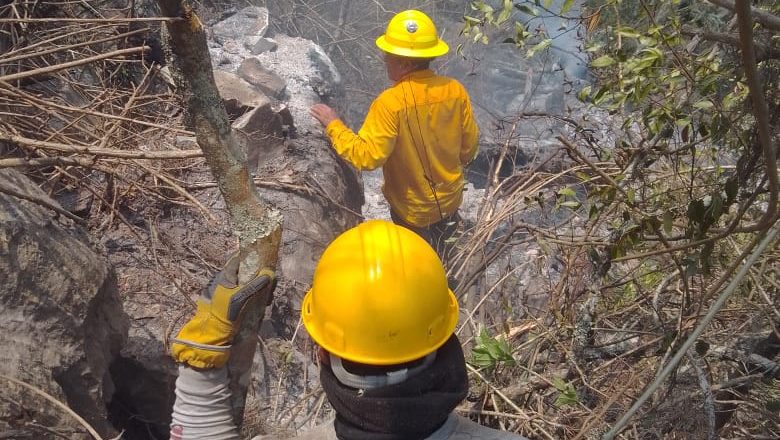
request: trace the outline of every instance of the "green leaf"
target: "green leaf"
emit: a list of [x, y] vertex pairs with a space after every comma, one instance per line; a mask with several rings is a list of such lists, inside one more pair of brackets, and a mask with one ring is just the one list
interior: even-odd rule
[[496, 19], [496, 24], [499, 25], [503, 23], [508, 20], [510, 16], [513, 9], [511, 0], [504, 0], [504, 4], [502, 9], [499, 15]]
[[689, 220], [695, 223], [702, 223], [704, 219], [705, 211], [705, 207], [703, 201], [699, 199], [691, 201], [688, 206], [687, 213]]
[[615, 60], [610, 56], [608, 55], [604, 55], [598, 58], [597, 58], [591, 62], [591, 67], [596, 68], [601, 68], [609, 66], [615, 64]]
[[560, 393], [557, 397], [554, 403], [555, 407], [560, 407], [570, 405], [576, 405], [578, 402], [576, 391], [571, 384], [566, 382], [560, 378], [554, 378], [552, 384]]
[[586, 101], [586, 100], [590, 94], [591, 90], [591, 87], [592, 86], [588, 85], [584, 87], [578, 92], [577, 98], [581, 101]]
[[713, 108], [714, 106], [713, 102], [707, 99], [696, 102], [696, 103], [693, 104], [693, 107], [699, 109], [706, 109]]
[[554, 377], [552, 383], [553, 387], [562, 392], [566, 390], [567, 385], [565, 381], [561, 378], [559, 377]]
[[561, 14], [562, 15], [569, 11], [573, 5], [574, 4], [573, 0], [565, 0], [561, 9], [560, 15]]
[[588, 215], [588, 218], [589, 220], [593, 218], [597, 215], [599, 214], [600, 210], [597, 206], [596, 204], [591, 204]]
[[570, 208], [574, 210], [578, 209], [581, 205], [582, 204], [576, 201], [565, 201], [561, 203], [560, 202], [560, 206]]
[[671, 212], [667, 211], [663, 213], [663, 225], [664, 231], [668, 234], [672, 233], [673, 223], [673, 216]]
[[500, 362], [511, 364], [515, 363], [509, 344], [504, 339], [497, 339], [489, 335], [486, 329], [482, 328], [477, 338], [476, 344], [472, 351], [470, 361], [473, 365], [484, 368], [495, 368]]
[[623, 36], [623, 37], [634, 38], [638, 38], [642, 35], [639, 32], [634, 29], [630, 27], [621, 27], [617, 29], [617, 34]]
[[517, 3], [519, 4], [515, 4], [515, 8], [516, 8], [522, 12], [527, 14], [531, 16], [536, 16], [538, 15], [538, 11], [534, 8], [532, 8], [525, 4]]
[[573, 197], [577, 194], [576, 193], [571, 187], [563, 187], [565, 188], [561, 188], [558, 192], [559, 195]]
[[545, 49], [551, 45], [552, 41], [551, 39], [545, 39], [538, 43], [528, 50], [527, 55], [527, 57], [531, 57], [537, 52], [541, 51]]

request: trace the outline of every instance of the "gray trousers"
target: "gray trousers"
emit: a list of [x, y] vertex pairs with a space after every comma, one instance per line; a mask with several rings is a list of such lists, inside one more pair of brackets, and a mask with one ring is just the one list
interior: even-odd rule
[[390, 212], [392, 221], [397, 225], [411, 230], [424, 239], [433, 247], [443, 264], [447, 267], [449, 258], [451, 257], [454, 247], [454, 243], [453, 236], [457, 230], [461, 220], [458, 211], [439, 221], [425, 227], [420, 227], [409, 224], [391, 209]]

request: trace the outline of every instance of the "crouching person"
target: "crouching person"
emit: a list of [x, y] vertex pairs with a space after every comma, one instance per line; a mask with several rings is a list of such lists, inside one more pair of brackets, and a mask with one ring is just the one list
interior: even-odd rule
[[453, 332], [458, 320], [458, 303], [448, 286], [444, 268], [434, 249], [419, 236], [407, 229], [385, 221], [376, 220], [366, 222], [342, 234], [324, 252], [315, 271], [313, 283], [302, 304], [302, 320], [311, 337], [319, 346], [321, 384], [336, 414], [335, 419], [294, 439], [299, 440], [423, 440], [501, 440], [524, 439], [516, 434], [490, 429], [453, 413], [454, 408], [467, 396], [468, 382], [465, 361], [460, 343]]

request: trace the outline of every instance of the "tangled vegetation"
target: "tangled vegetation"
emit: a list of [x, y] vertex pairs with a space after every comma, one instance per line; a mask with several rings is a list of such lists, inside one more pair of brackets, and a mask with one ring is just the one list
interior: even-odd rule
[[[543, 165], [501, 180], [494, 176], [478, 222], [462, 255], [460, 270], [478, 298], [498, 289], [494, 284], [480, 284], [476, 271], [503, 257], [519, 241], [535, 242], [544, 251], [543, 260], [557, 260], [563, 268], [548, 290], [547, 309], [534, 311], [524, 326], [495, 319], [486, 322], [495, 338], [480, 332], [472, 362], [484, 384], [484, 407], [494, 411], [487, 418], [537, 438], [636, 438], [774, 438], [778, 436], [778, 343], [777, 146], [780, 109], [777, 5], [762, 1], [750, 11], [749, 2], [637, 1], [589, 2], [573, 17], [569, 0], [552, 10], [552, 1], [506, 2], [499, 6], [473, 1], [464, 32], [476, 42], [493, 44], [487, 37], [498, 26], [519, 49], [532, 56], [552, 44], [549, 35], [530, 23], [540, 15], [563, 15], [587, 31], [586, 50], [591, 53], [592, 84], [579, 89], [578, 97], [589, 106], [578, 119], [567, 119], [572, 135], [558, 137], [569, 164], [557, 173], [545, 173]], [[524, 222], [542, 206], [569, 213], [550, 228]], [[599, 126], [592, 113], [606, 110], [616, 127]], [[508, 282], [514, 266], [508, 266], [498, 282]], [[496, 244], [489, 252], [483, 251], [488, 240]]]

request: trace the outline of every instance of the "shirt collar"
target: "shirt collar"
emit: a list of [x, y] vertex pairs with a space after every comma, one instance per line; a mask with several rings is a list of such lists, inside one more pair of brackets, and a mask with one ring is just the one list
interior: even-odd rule
[[407, 74], [400, 79], [397, 83], [407, 79], [415, 79], [428, 78], [434, 76], [434, 72], [430, 69], [424, 69], [422, 70], [418, 70]]

